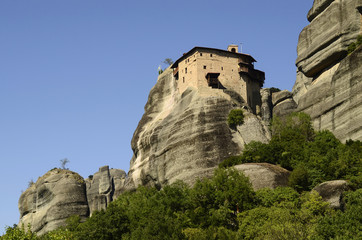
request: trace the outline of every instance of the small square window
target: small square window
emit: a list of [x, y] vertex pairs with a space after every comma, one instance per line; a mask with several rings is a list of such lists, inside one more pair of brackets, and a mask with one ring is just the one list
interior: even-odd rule
[[206, 69], [206, 66], [204, 64], [203, 69]]
[[212, 55], [214, 54], [210, 54], [210, 57], [214, 56]]
[[200, 56], [202, 56], [202, 53], [200, 53]]

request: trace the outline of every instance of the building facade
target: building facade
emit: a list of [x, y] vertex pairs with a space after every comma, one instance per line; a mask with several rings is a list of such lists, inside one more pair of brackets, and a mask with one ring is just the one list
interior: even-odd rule
[[178, 59], [171, 67], [173, 69], [175, 78], [178, 83], [178, 88], [181, 94], [190, 86], [198, 89], [201, 88], [207, 87], [215, 89], [225, 89], [233, 91], [239, 94], [252, 110], [256, 113], [261, 104], [260, 90], [263, 85], [265, 78], [264, 72], [254, 69], [254, 62], [257, 62], [252, 56], [238, 52], [238, 45], [229, 45], [228, 50], [200, 47], [195, 47]]

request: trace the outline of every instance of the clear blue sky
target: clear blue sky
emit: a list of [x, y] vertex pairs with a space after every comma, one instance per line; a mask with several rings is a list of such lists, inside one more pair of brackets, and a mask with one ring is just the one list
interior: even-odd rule
[[261, 0], [257, 1], [231, 0], [136, 1], [122, 0], [1, 0], [0, 5], [0, 155], [1, 163], [0, 186], [1, 191], [0, 210], [0, 234], [6, 225], [18, 224], [19, 216], [17, 203], [22, 190], [26, 189], [30, 179], [35, 180], [49, 170], [60, 165], [59, 160], [65, 158], [70, 160], [68, 167], [85, 177], [97, 171], [100, 166], [106, 165], [128, 171], [132, 154], [130, 143], [134, 131], [143, 113], [148, 94], [157, 79], [157, 68], [165, 58], [176, 59], [195, 46], [201, 46], [225, 49], [229, 43], [242, 44], [243, 52], [250, 54], [257, 60], [256, 67], [266, 73], [266, 87], [276, 87], [291, 90], [296, 76], [295, 58], [298, 36], [303, 27], [307, 25], [306, 15], [312, 4], [313, 0]]

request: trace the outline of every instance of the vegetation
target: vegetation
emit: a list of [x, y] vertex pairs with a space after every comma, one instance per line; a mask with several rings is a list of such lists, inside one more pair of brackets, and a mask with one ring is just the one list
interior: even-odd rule
[[[122, 194], [105, 210], [93, 213], [92, 217], [81, 223], [80, 219], [77, 215], [69, 218], [66, 226], [38, 237], [28, 229], [13, 227], [8, 227], [5, 234], [0, 239], [28, 239], [32, 240], [63, 239], [193, 239], [201, 240], [218, 239], [362, 239], [362, 199], [361, 176], [362, 143], [358, 141], [348, 141], [344, 145], [329, 131], [314, 132], [308, 115], [301, 113], [291, 115], [284, 119], [274, 119], [272, 126], [273, 136], [269, 144], [254, 142], [246, 145], [243, 155], [227, 158], [215, 172], [211, 179], [199, 179], [192, 188], [180, 181], [158, 190], [154, 188], [140, 187], [135, 191]], [[244, 162], [261, 162], [263, 161], [281, 165], [293, 171], [290, 177], [290, 187], [283, 187], [253, 191], [247, 177], [229, 166]], [[349, 180], [353, 186], [352, 191], [345, 192], [343, 197], [345, 202], [343, 211], [331, 209], [315, 191], [309, 191], [313, 186], [322, 181], [342, 178]]]
[[69, 168], [66, 168], [66, 166], [70, 161], [66, 158], [60, 160], [61, 168], [62, 169], [69, 170]]
[[358, 48], [362, 43], [362, 35], [359, 35], [357, 38], [356, 42], [351, 43], [348, 47], [347, 50], [348, 54], [350, 54]]
[[309, 116], [303, 113], [294, 113], [283, 119], [277, 118], [273, 119], [272, 126], [272, 140], [267, 144], [259, 142], [252, 142], [246, 145], [242, 155], [229, 157], [220, 164], [220, 167], [229, 167], [238, 164], [254, 162], [265, 162], [279, 165], [292, 171], [289, 181], [291, 187], [299, 191], [310, 190], [320, 182], [339, 179], [349, 179], [354, 188], [360, 188], [362, 181], [362, 143], [359, 141], [354, 141], [350, 140], [343, 144], [330, 132], [326, 130], [317, 132], [314, 131]]
[[135, 192], [123, 194], [108, 207], [106, 211], [95, 212], [89, 219], [81, 224], [78, 216], [68, 218], [66, 226], [39, 237], [24, 228], [8, 227], [5, 234], [0, 239], [29, 239], [33, 240], [56, 239], [175, 239], [289, 239], [362, 239], [362, 217], [360, 213], [362, 209], [362, 189], [345, 193], [345, 199], [346, 203], [344, 211], [330, 209], [327, 205], [315, 191], [300, 193], [289, 187], [270, 189], [264, 189], [254, 192], [248, 182], [246, 177], [232, 169], [218, 169], [212, 179], [199, 181], [193, 188], [188, 187], [181, 181], [166, 187], [159, 191], [154, 188], [139, 187]]
[[168, 65], [169, 66], [173, 64], [174, 63], [172, 59], [170, 58], [166, 58], [163, 62], [163, 63]]
[[227, 120], [229, 127], [235, 129], [237, 125], [240, 125], [244, 123], [244, 114], [242, 109], [232, 109], [229, 114]]

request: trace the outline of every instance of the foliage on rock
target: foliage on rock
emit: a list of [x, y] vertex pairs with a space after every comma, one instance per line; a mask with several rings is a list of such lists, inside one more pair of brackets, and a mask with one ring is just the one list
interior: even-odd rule
[[360, 188], [362, 181], [362, 143], [359, 141], [354, 141], [350, 140], [343, 144], [330, 132], [326, 130], [317, 132], [314, 131], [309, 116], [303, 113], [294, 113], [282, 119], [278, 118], [273, 119], [272, 126], [273, 135], [271, 141], [267, 144], [259, 142], [252, 142], [246, 145], [241, 156], [233, 156], [226, 159], [218, 166], [223, 167], [229, 167], [238, 164], [256, 162], [265, 162], [279, 165], [293, 171], [290, 176], [290, 185], [299, 191], [309, 190], [321, 182], [326, 181], [340, 179], [348, 179], [355, 189]]
[[244, 123], [244, 114], [242, 109], [232, 109], [229, 114], [227, 120], [229, 127], [235, 129], [237, 125], [240, 125]]
[[361, 216], [362, 206], [362, 189], [352, 192], [347, 192], [344, 198], [346, 203], [344, 211], [331, 209], [315, 191], [300, 193], [289, 187], [279, 187], [275, 189], [262, 189], [254, 192], [247, 178], [241, 173], [233, 169], [216, 169], [213, 178], [199, 180], [192, 188], [182, 182], [177, 182], [158, 190], [154, 188], [140, 187], [134, 192], [128, 192], [121, 195], [104, 210], [96, 212], [82, 224], [80, 217], [76, 216], [70, 217], [67, 221], [67, 225], [41, 236], [37, 236], [31, 231], [16, 227], [8, 227], [4, 235], [0, 239], [27, 239], [31, 240], [70, 239], [187, 239], [273, 239], [278, 235], [278, 239], [360, 239], [362, 234]]
[[348, 47], [347, 50], [348, 54], [350, 54], [356, 50], [362, 43], [362, 35], [359, 35], [357, 38], [356, 42], [351, 43]]

